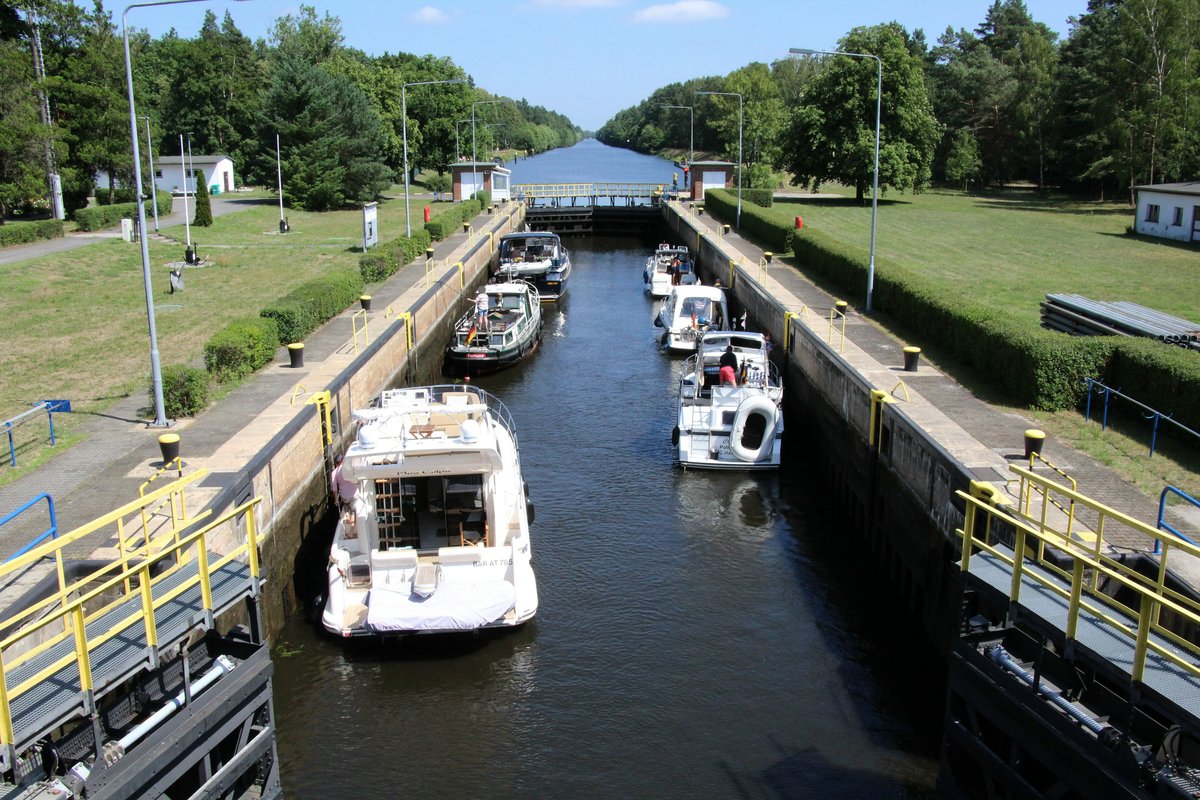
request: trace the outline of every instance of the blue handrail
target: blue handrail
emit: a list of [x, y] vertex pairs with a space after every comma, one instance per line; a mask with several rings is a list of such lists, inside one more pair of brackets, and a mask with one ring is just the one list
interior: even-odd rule
[[[1165, 530], [1190, 543], [1195, 544], [1193, 540], [1179, 531], [1165, 520], [1166, 499], [1169, 493], [1178, 496], [1195, 507], [1200, 508], [1200, 501], [1183, 491], [1173, 486], [1168, 486], [1163, 489], [1160, 498], [1157, 525], [1158, 529]], [[1161, 542], [1156, 539], [1154, 553], [1159, 553], [1161, 548]]]
[[14, 559], [33, 549], [47, 538], [56, 538], [57, 532], [56, 513], [52, 497], [46, 493], [40, 493], [17, 509], [0, 519], [0, 528], [43, 499], [47, 501], [50, 521], [50, 527], [12, 555], [5, 559], [5, 563]]
[[10, 460], [11, 466], [16, 467], [16, 454], [13, 433], [14, 429], [34, 414], [41, 411], [47, 413], [49, 427], [50, 445], [54, 446], [56, 442], [54, 429], [53, 416], [54, 412], [72, 412], [71, 400], [44, 400], [37, 403], [30, 409], [2, 422], [6, 430], [10, 454]]
[[1169, 415], [1164, 414], [1088, 376], [1085, 380], [1087, 387], [1087, 396], [1085, 410], [1085, 419], [1091, 421], [1092, 397], [1093, 393], [1104, 396], [1102, 415], [1102, 430], [1107, 430], [1109, 405], [1110, 397], [1114, 395], [1131, 403], [1149, 413], [1143, 413], [1143, 417], [1148, 420], [1153, 420], [1153, 426], [1149, 451], [1149, 457], [1153, 456], [1155, 451], [1160, 421], [1166, 421], [1196, 438], [1200, 439], [1199, 433], [1176, 421]]

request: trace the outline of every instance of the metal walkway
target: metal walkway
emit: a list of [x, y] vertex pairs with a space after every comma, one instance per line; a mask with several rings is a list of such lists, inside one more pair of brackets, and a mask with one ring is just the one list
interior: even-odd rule
[[[1200, 629], [1200, 603], [1170, 588], [1167, 569], [1171, 554], [1200, 556], [1200, 548], [1183, 539], [1112, 510], [1069, 487], [1020, 466], [1011, 468], [1020, 484], [1018, 510], [1013, 510], [1007, 498], [987, 483], [973, 483], [971, 494], [959, 493], [965, 504], [964, 526], [956, 532], [963, 540], [962, 574], [977, 588], [990, 590], [1007, 599], [1009, 621], [1025, 620], [1062, 648], [1069, 658], [1083, 658], [1114, 684], [1126, 686], [1131, 695], [1149, 701], [1193, 730], [1200, 730], [1200, 646], [1179, 631]], [[1103, 537], [1118, 528], [1142, 535], [1146, 554], [1161, 546], [1156, 575], [1146, 576], [1117, 558]], [[1090, 516], [1088, 536], [1077, 529], [1080, 516]]]
[[[188, 517], [183, 489], [208, 474], [200, 469], [74, 531], [50, 541], [0, 566], [0, 577], [50, 561], [58, 572], [57, 590], [0, 621], [0, 630], [8, 632], [0, 643], [0, 768], [11, 773], [18, 756], [47, 734], [71, 720], [96, 717], [99, 698], [143, 670], [159, 667], [160, 652], [184, 641], [191, 634], [214, 627], [216, 617], [245, 598], [259, 595], [259, 574], [254, 510], [257, 498], [210, 521], [208, 512]], [[68, 581], [63, 550], [81, 539], [115, 527], [118, 555], [106, 566]], [[241, 543], [222, 556], [211, 551], [210, 542], [217, 537]]]

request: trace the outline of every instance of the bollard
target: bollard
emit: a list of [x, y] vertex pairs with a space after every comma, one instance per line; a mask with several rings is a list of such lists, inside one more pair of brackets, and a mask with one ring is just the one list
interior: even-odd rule
[[172, 433], [166, 433], [158, 436], [158, 439], [164, 467], [179, 457], [180, 447], [180, 438], [178, 434]]
[[434, 256], [434, 247], [430, 246], [426, 248], [425, 253], [428, 260], [432, 260]]
[[840, 315], [845, 316], [848, 309], [848, 302], [843, 300], [836, 300], [835, 303], [835, 308]]
[[287, 347], [290, 360], [290, 366], [293, 368], [299, 368], [304, 366], [304, 347], [303, 343], [289, 343]]
[[490, 215], [494, 213], [494, 206], [490, 205], [487, 208], [487, 213]]
[[904, 367], [904, 371], [909, 372], [914, 372], [918, 371], [918, 366], [921, 348], [913, 346], [907, 346], [903, 348]]
[[470, 229], [470, 222], [466, 221], [465, 220], [462, 224], [464, 234], [465, 233], [469, 233]]
[[1040, 455], [1043, 447], [1046, 434], [1042, 431], [1037, 429], [1028, 429], [1024, 431], [1024, 448], [1025, 458], [1032, 458], [1035, 454]]
[[771, 264], [773, 257], [773, 253], [769, 251], [764, 251], [763, 256], [767, 264]]
[[361, 295], [359, 299], [362, 310], [369, 311], [371, 307], [371, 303], [372, 297], [369, 295], [363, 294], [365, 295]]
[[723, 227], [723, 235], [728, 236], [730, 232], [731, 227], [729, 224], [725, 224], [721, 227]]
[[697, 204], [696, 209], [697, 216], [703, 216], [704, 210], [704, 206], [702, 205], [698, 205]]

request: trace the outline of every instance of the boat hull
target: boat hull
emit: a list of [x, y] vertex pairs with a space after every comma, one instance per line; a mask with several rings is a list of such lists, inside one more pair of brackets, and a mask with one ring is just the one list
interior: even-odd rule
[[444, 362], [445, 373], [453, 375], [469, 375], [474, 376], [491, 374], [520, 363], [532, 355], [537, 349], [541, 339], [540, 333], [523, 347], [510, 350], [495, 351], [487, 348], [466, 348], [448, 347], [445, 353]]

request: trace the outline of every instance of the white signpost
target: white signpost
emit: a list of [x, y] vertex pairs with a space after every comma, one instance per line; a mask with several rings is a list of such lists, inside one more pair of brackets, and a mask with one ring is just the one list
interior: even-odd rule
[[378, 243], [377, 212], [377, 203], [372, 202], [364, 205], [363, 210], [363, 250], [366, 251], [372, 246]]

